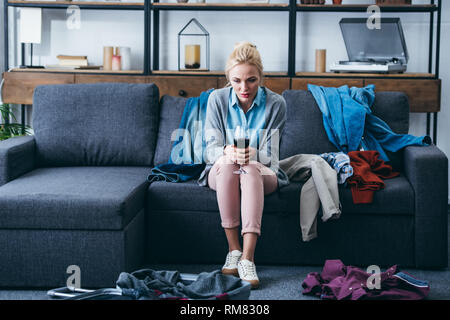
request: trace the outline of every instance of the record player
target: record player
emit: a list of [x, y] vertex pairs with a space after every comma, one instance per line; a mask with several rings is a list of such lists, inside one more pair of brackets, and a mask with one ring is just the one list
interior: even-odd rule
[[402, 28], [401, 23], [399, 18], [380, 18], [381, 29], [369, 29], [367, 25], [367, 19], [362, 18], [343, 18], [339, 23], [346, 47], [349, 61], [340, 61], [331, 65], [330, 71], [337, 72], [378, 73], [402, 73], [406, 71], [409, 58]]

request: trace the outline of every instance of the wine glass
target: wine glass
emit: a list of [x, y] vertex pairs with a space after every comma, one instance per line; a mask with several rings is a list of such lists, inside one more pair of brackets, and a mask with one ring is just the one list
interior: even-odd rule
[[[237, 148], [242, 149], [246, 149], [249, 145], [250, 139], [249, 135], [248, 130], [246, 130], [242, 127], [241, 126], [237, 126], [234, 133], [234, 146]], [[240, 165], [239, 169], [233, 172], [235, 174], [246, 174], [247, 172], [243, 169], [241, 165]]]

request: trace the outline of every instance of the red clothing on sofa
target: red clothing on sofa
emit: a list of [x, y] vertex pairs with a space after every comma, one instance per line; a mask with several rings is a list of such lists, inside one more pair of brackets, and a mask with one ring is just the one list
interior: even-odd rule
[[384, 188], [384, 183], [382, 179], [386, 179], [395, 177], [399, 175], [399, 172], [392, 171], [392, 167], [388, 165], [381, 159], [380, 160], [378, 151], [352, 151], [347, 154], [350, 158], [350, 164], [353, 168], [353, 176], [347, 179], [347, 183], [351, 186], [353, 201], [355, 204], [368, 203], [372, 203], [374, 191]]

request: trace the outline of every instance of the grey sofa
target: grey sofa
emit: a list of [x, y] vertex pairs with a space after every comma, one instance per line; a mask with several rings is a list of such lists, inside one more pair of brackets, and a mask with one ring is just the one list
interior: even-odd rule
[[[146, 182], [151, 167], [168, 161], [171, 147], [170, 134], [178, 127], [186, 100], [179, 97], [163, 96], [159, 102], [158, 88], [152, 84], [106, 84], [55, 85], [40, 86], [35, 89], [33, 100], [33, 118], [34, 136], [12, 138], [0, 143], [0, 282], [0, 286], [27, 287], [51, 287], [64, 286], [70, 274], [66, 272], [70, 265], [79, 265], [82, 287], [113, 287], [120, 271], [132, 271], [152, 263], [204, 263], [222, 265], [227, 248], [214, 191], [197, 185], [195, 181], [182, 183]], [[262, 226], [262, 235], [257, 245], [256, 264], [322, 265], [326, 259], [340, 259], [346, 263], [361, 266], [376, 264], [382, 267], [397, 264], [410, 267], [438, 268], [447, 266], [447, 223], [448, 159], [436, 146], [408, 147], [392, 157], [395, 168], [401, 171], [401, 176], [386, 181], [386, 189], [376, 192], [373, 204], [353, 205], [350, 189], [340, 187], [343, 212], [340, 219], [318, 224], [319, 238], [302, 243], [299, 224], [299, 195], [302, 183], [293, 183], [266, 197]], [[281, 159], [300, 153], [323, 153], [337, 150], [328, 140], [324, 131], [321, 114], [310, 92], [288, 90], [283, 93], [288, 109], [286, 128], [281, 139]], [[405, 94], [396, 92], [378, 92], [373, 112], [385, 120], [395, 132], [408, 133], [408, 103]]]

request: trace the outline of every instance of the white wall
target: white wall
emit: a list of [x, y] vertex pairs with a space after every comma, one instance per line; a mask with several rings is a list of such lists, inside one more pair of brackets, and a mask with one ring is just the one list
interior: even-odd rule
[[[288, 12], [177, 12], [160, 12], [160, 69], [177, 70], [177, 34], [186, 23], [193, 17], [197, 18], [210, 33], [211, 49], [211, 70], [223, 70], [226, 59], [236, 42], [243, 40], [249, 40], [256, 44], [261, 53], [266, 71], [286, 71], [288, 52]], [[102, 65], [102, 47], [107, 45], [118, 46], [130, 46], [132, 53], [132, 69], [143, 69], [143, 12], [81, 10], [81, 30], [68, 30], [66, 26], [66, 14], [64, 10], [45, 9], [44, 14], [42, 44], [35, 46], [34, 64], [57, 64], [57, 54], [87, 55], [90, 64]], [[296, 71], [314, 71], [314, 52], [316, 48], [327, 48], [327, 62], [348, 59], [338, 24], [341, 17], [366, 17], [365, 13], [297, 13]], [[450, 157], [450, 79], [450, 60], [447, 53], [450, 52], [450, 1], [442, 1], [440, 78], [442, 79], [442, 110], [439, 114], [438, 123], [438, 146]], [[410, 56], [408, 72], [428, 72], [428, 29], [429, 15], [422, 13], [403, 14], [383, 13], [383, 17], [401, 17], [403, 27]], [[426, 131], [426, 114], [410, 114], [410, 134], [423, 135]], [[20, 51], [10, 50], [10, 66], [19, 64]], [[358, 4], [364, 3], [373, 4], [375, 0], [343, 0], [347, 4], [353, 3]], [[12, 47], [17, 33], [16, 26], [10, 24]], [[426, 0], [413, 0], [413, 4], [430, 3]], [[272, 0], [271, 3], [287, 3], [287, 0]], [[15, 9], [10, 9], [10, 18], [17, 14]], [[210, 2], [223, 2], [228, 0], [206, 0]], [[229, 0], [229, 2], [243, 2], [236, 0]]]

